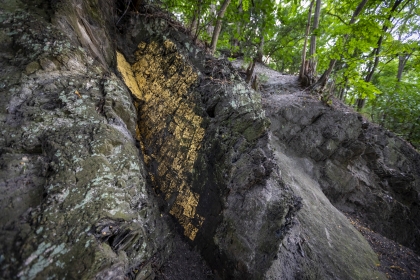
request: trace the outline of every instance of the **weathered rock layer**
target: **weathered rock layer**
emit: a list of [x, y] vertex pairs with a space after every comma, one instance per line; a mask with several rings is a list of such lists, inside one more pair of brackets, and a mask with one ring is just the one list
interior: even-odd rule
[[[50, 24], [48, 16], [39, 13], [35, 6], [44, 2], [31, 2], [34, 6], [16, 1], [7, 1], [1, 9], [1, 21], [2, 33], [5, 37], [1, 51], [1, 158], [1, 224], [0, 267], [2, 279], [89, 279], [97, 277], [104, 279], [124, 279], [134, 273], [146, 276], [151, 273], [150, 262], [163, 259], [170, 249], [171, 235], [158, 210], [155, 198], [146, 187], [146, 173], [134, 138], [137, 124], [137, 113], [128, 90], [122, 81], [108, 69], [113, 62], [114, 51], [109, 47], [105, 53], [99, 53], [99, 42], [105, 46], [110, 45], [106, 21], [107, 16], [95, 1], [61, 1], [52, 20], [61, 24]], [[104, 1], [102, 9], [111, 8], [111, 2]], [[86, 32], [94, 26], [101, 32]]]

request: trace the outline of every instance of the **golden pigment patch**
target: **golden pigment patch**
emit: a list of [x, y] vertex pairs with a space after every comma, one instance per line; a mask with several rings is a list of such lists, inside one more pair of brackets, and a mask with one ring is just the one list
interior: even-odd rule
[[164, 195], [165, 199], [173, 201], [170, 212], [184, 228], [184, 234], [193, 241], [205, 218], [197, 214], [196, 209], [199, 203], [200, 196], [192, 191], [187, 179], [193, 172], [193, 167], [197, 157], [205, 131], [201, 126], [203, 119], [194, 112], [195, 104], [188, 92], [189, 88], [197, 81], [197, 75], [187, 63], [182, 55], [178, 53], [175, 44], [167, 39], [162, 45], [152, 41], [149, 45], [143, 42], [138, 45], [138, 49], [135, 54], [136, 62], [130, 66], [121, 54], [117, 53], [118, 69], [123, 77], [125, 82], [137, 100], [139, 116], [138, 127], [138, 134], [141, 140], [146, 164], [157, 166], [156, 173], [152, 177], [155, 184]]

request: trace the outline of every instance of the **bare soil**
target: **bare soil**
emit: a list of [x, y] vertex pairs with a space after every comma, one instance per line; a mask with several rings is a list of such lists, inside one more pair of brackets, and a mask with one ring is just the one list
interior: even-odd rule
[[369, 243], [378, 256], [380, 263], [379, 270], [385, 273], [388, 279], [409, 280], [420, 279], [420, 256], [415, 253], [410, 249], [371, 230], [358, 219], [357, 217], [346, 214], [346, 215], [355, 228], [359, 230]]

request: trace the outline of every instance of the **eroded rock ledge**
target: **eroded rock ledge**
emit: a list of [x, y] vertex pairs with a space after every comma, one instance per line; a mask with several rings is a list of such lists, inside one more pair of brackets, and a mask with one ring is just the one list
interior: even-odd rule
[[273, 134], [278, 137], [290, 157], [302, 158], [302, 167], [309, 176], [319, 183], [323, 191], [330, 201], [340, 210], [351, 215], [357, 216], [367, 224], [371, 229], [416, 251], [420, 252], [420, 154], [406, 142], [380, 127], [369, 123], [351, 109], [342, 107], [338, 104], [334, 104], [335, 109], [328, 107], [316, 100], [309, 98], [292, 98], [287, 94], [282, 94], [280, 90], [277, 94], [267, 96], [265, 103], [268, 113], [271, 117]]
[[225, 61], [217, 61], [212, 58], [201, 57], [204, 69], [225, 73], [222, 79], [197, 71], [179, 51], [174, 42], [164, 38], [147, 43], [140, 41], [130, 70], [123, 56], [119, 56], [120, 69], [129, 85], [136, 81], [138, 86], [133, 86], [139, 110], [139, 132], [146, 164], [154, 186], [167, 203], [166, 210], [182, 226], [184, 235], [203, 252], [222, 277], [247, 277], [260, 278], [271, 264], [277, 252], [277, 248], [299, 206], [299, 201], [282, 182], [275, 169], [272, 153], [268, 145], [267, 122], [262, 111], [260, 96], [242, 83]]

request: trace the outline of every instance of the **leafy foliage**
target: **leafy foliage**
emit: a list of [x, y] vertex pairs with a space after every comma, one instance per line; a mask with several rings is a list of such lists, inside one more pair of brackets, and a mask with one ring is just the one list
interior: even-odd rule
[[[322, 96], [329, 96], [333, 94], [352, 105], [357, 101], [364, 100], [365, 107], [363, 111], [373, 120], [403, 136], [420, 148], [420, 49], [419, 45], [420, 31], [420, 0], [393, 0], [389, 1], [371, 0], [365, 2], [350, 0], [323, 0], [322, 4], [319, 27], [310, 33], [317, 36], [317, 48], [314, 57], [317, 61], [317, 73], [322, 73], [332, 66], [327, 82], [335, 87], [328, 87], [332, 92]], [[242, 55], [247, 62], [261, 55], [264, 62], [274, 69], [284, 73], [298, 74], [302, 61], [302, 52], [304, 43], [309, 1], [289, 0], [236, 0], [231, 2], [224, 17], [222, 31], [218, 43], [219, 50], [228, 50], [231, 55]], [[196, 35], [202, 40], [209, 42], [217, 15], [216, 8], [224, 1], [210, 0], [162, 0], [165, 6], [170, 10], [182, 21], [196, 31]], [[197, 28], [193, 28], [197, 22]]]

